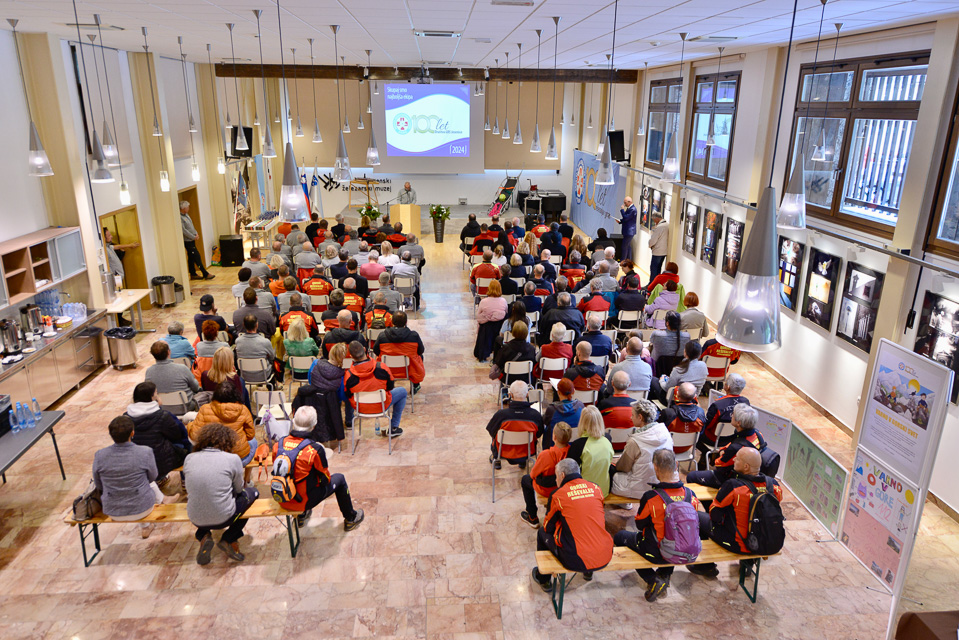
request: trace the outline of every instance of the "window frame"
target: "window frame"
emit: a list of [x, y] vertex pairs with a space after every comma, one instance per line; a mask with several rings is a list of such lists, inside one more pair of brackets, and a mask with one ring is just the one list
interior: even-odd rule
[[[664, 166], [666, 150], [665, 146], [666, 134], [669, 113], [675, 113], [677, 118], [681, 116], [682, 94], [678, 102], [669, 102], [669, 91], [672, 86], [679, 86], [682, 92], [683, 78], [675, 77], [666, 79], [650, 81], [648, 89], [647, 111], [646, 116], [647, 127], [646, 142], [644, 146], [643, 156], [644, 166], [653, 168], [662, 171]], [[664, 134], [661, 139], [659, 157], [664, 161], [659, 163], [649, 160], [650, 141], [652, 137], [650, 134], [652, 117], [653, 113], [663, 113]], [[666, 98], [665, 102], [653, 102], [653, 90], [657, 87], [665, 87]]]
[[954, 259], [959, 259], [959, 242], [953, 242], [939, 238], [938, 234], [948, 195], [950, 174], [959, 154], [959, 92], [958, 90], [953, 106], [946, 146], [944, 150], [933, 199], [933, 214], [930, 218], [930, 227], [927, 234], [926, 248], [932, 253]]
[[[741, 70], [699, 75], [695, 76], [692, 86], [694, 97], [691, 117], [689, 122], [686, 176], [687, 180], [726, 191], [728, 185], [736, 125], [736, 116], [741, 87]], [[716, 115], [732, 115], [732, 120], [726, 169], [724, 179], [720, 180], [709, 176], [709, 165], [711, 158], [712, 148], [707, 146], [702, 175], [694, 173], [691, 168], [694, 159], [693, 154], [696, 142], [695, 135], [695, 128], [697, 116], [702, 114], [709, 114], [710, 125], [714, 122]], [[718, 91], [718, 85], [720, 81], [727, 81], [735, 78], [735, 96], [732, 103], [717, 103]], [[712, 101], [708, 103], [699, 101], [699, 84], [711, 82], [713, 86]]]
[[[879, 57], [875, 56], [845, 59], [832, 62], [807, 63], [800, 66], [783, 182], [784, 191], [792, 172], [796, 150], [798, 123], [800, 118], [816, 119], [825, 116], [830, 119], [842, 119], [845, 123], [837, 164], [837, 176], [835, 180], [831, 205], [828, 209], [806, 201], [807, 215], [814, 218], [832, 221], [842, 226], [863, 229], [881, 237], [892, 238], [896, 225], [889, 225], [864, 217], [857, 216], [840, 211], [846, 186], [847, 165], [854, 141], [855, 120], [864, 119], [897, 119], [918, 121], [920, 101], [884, 102], [859, 101], [864, 72], [879, 69], [905, 67], [929, 64], [930, 50], [897, 53]], [[806, 77], [812, 73], [814, 66], [817, 74], [853, 71], [854, 75], [849, 100], [844, 102], [810, 103], [802, 102], [802, 88]]]

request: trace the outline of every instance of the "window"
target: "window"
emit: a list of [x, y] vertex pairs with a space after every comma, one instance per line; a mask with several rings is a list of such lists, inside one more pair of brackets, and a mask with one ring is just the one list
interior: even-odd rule
[[793, 129], [790, 163], [786, 173], [787, 182], [794, 163], [802, 159], [805, 172], [807, 206], [811, 214], [829, 218], [891, 236], [897, 220], [905, 177], [926, 77], [928, 53], [905, 54], [893, 59], [856, 59], [818, 65], [814, 74], [811, 65], [802, 66]]
[[671, 136], [675, 134], [678, 126], [679, 111], [682, 93], [682, 78], [677, 78], [665, 80], [657, 80], [650, 83], [649, 95], [646, 160], [646, 165], [651, 165], [661, 170], [665, 159], [667, 145], [671, 140]]
[[959, 258], [959, 96], [957, 96], [952, 124], [942, 168], [939, 178], [935, 203], [933, 227], [929, 245], [934, 252], [944, 254], [954, 258]]
[[695, 101], [690, 139], [688, 174], [695, 180], [722, 189], [726, 188], [728, 180], [728, 162], [732, 146], [733, 133], [735, 125], [735, 114], [738, 97], [739, 72], [732, 72], [719, 75], [715, 74], [695, 77]]

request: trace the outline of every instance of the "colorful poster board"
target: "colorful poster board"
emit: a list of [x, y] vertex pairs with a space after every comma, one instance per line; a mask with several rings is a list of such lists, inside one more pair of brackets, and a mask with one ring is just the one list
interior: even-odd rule
[[805, 245], [789, 238], [779, 236], [779, 258], [780, 300], [782, 306], [789, 310], [796, 310], [802, 264], [805, 249]]
[[807, 280], [802, 311], [801, 315], [819, 326], [829, 330], [831, 326], [831, 321], [842, 259], [813, 248], [810, 252], [809, 267], [807, 271]]
[[798, 427], [793, 426], [790, 432], [782, 480], [797, 498], [830, 533], [834, 538], [838, 536], [845, 487], [848, 474], [847, 470]]
[[596, 177], [599, 170], [600, 160], [594, 155], [575, 150], [573, 160], [574, 171], [573, 180], [573, 196], [570, 209], [570, 218], [588, 236], [595, 237], [600, 227], [612, 227], [620, 216], [620, 209], [625, 197], [627, 178], [623, 175], [618, 164], [613, 163], [613, 175], [614, 183], [610, 185], [596, 185]]
[[[937, 362], [954, 371], [959, 371], [959, 320], [959, 303], [931, 292], [926, 291], [919, 321], [919, 328], [914, 349], [916, 353]], [[954, 387], [950, 399], [955, 404], [959, 398], [959, 388]]]
[[848, 493], [848, 499], [840, 540], [891, 592], [897, 577], [905, 568], [903, 549], [905, 543], [913, 539], [918, 520], [915, 516], [920, 492], [916, 486], [899, 476], [887, 466], [878, 462], [860, 447], [857, 453]]
[[884, 278], [884, 274], [864, 267], [857, 263], [848, 261], [843, 292], [836, 331], [837, 336], [868, 353], [871, 347]]
[[738, 265], [741, 255], [745, 223], [728, 217], [726, 228], [726, 238], [722, 271], [727, 275], [734, 278], [738, 270]]
[[711, 266], [716, 266], [716, 257], [719, 240], [722, 230], [723, 215], [707, 209], [704, 215], [702, 237], [701, 254], [700, 259]]
[[686, 203], [685, 218], [683, 228], [683, 234], [682, 247], [683, 251], [691, 255], [695, 256], [696, 250], [696, 242], [698, 225], [700, 208], [692, 203]]

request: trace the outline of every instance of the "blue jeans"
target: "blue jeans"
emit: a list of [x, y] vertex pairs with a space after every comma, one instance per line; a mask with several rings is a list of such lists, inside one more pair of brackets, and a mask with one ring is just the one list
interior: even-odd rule
[[392, 399], [390, 405], [392, 409], [391, 427], [396, 428], [400, 426], [400, 422], [406, 403], [408, 394], [406, 388], [397, 386], [391, 392]]
[[650, 281], [651, 281], [662, 272], [662, 267], [666, 257], [665, 255], [652, 255], [650, 263]]
[[248, 441], [250, 448], [249, 454], [241, 460], [244, 467], [251, 462], [255, 453], [258, 443], [256, 437]]

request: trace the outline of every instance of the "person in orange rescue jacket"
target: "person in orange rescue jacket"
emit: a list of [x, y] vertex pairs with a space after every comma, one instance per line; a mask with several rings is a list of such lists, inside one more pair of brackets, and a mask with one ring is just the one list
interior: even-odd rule
[[[354, 362], [345, 376], [344, 386], [346, 394], [354, 408], [361, 413], [380, 413], [381, 404], [357, 403], [356, 393], [384, 390], [386, 406], [392, 409], [390, 435], [395, 438], [403, 433], [400, 424], [407, 398], [407, 392], [405, 388], [395, 385], [390, 371], [379, 363], [368, 358], [366, 347], [360, 342], [355, 340], [348, 345], [349, 353]], [[382, 435], [388, 435], [384, 428]]]
[[[393, 326], [385, 330], [381, 333], [373, 347], [373, 353], [379, 357], [384, 355], [399, 356], [407, 356], [410, 362], [408, 374], [413, 385], [413, 394], [417, 393], [422, 382], [425, 378], [424, 351], [424, 345], [418, 333], [408, 328], [408, 318], [406, 312], [398, 311], [392, 315]], [[393, 376], [402, 375], [403, 371], [390, 369]]]

